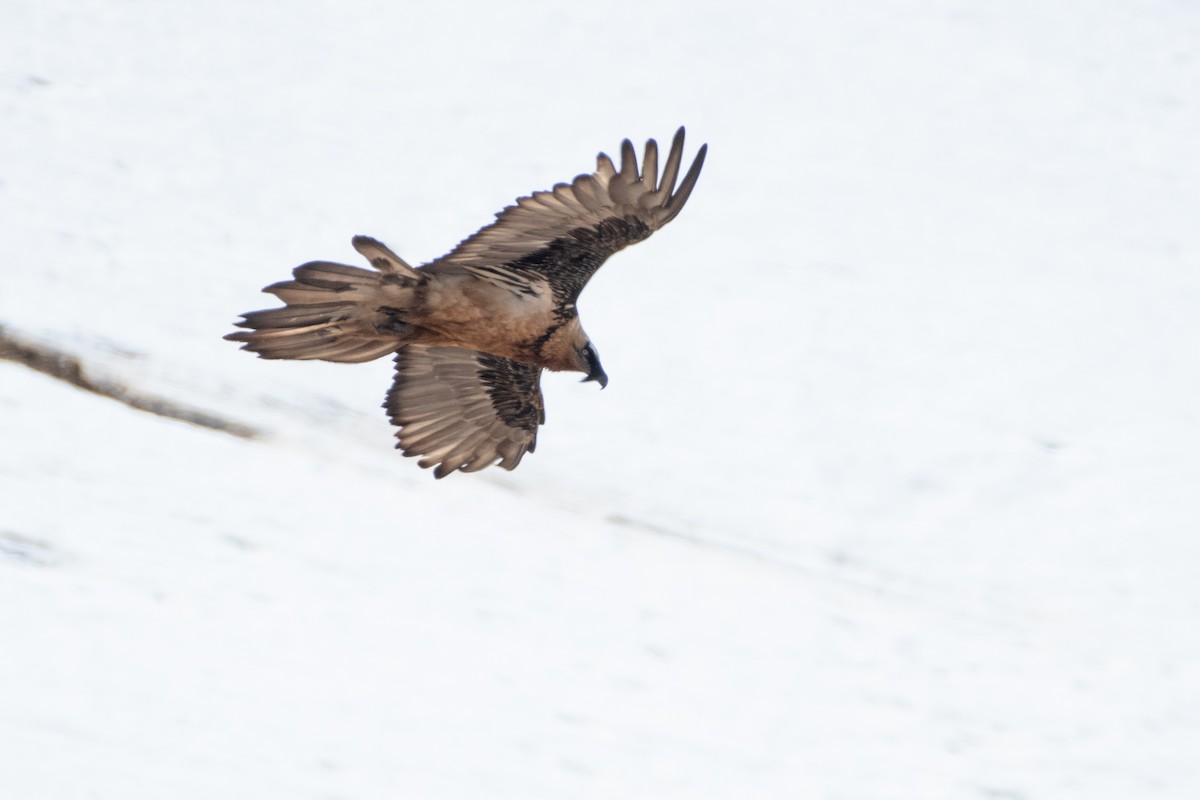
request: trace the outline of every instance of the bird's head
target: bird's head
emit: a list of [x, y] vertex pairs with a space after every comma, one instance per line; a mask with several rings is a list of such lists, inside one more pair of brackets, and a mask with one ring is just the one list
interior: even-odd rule
[[595, 381], [599, 383], [602, 389], [607, 386], [608, 378], [601, 365], [597, 351], [592, 342], [588, 341], [575, 351], [578, 362], [578, 371], [586, 373], [587, 377], [583, 378], [583, 382]]
[[584, 382], [597, 381], [603, 389], [608, 384], [608, 378], [602, 366], [596, 349], [575, 315], [542, 337], [537, 352], [540, 365], [553, 371], [571, 371], [585, 374]]

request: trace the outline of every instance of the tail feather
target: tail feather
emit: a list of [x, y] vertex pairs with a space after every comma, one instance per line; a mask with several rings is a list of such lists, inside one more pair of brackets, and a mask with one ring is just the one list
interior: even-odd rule
[[239, 327], [259, 329], [289, 329], [340, 321], [349, 318], [352, 307], [345, 303], [335, 302], [321, 302], [317, 303], [291, 305], [281, 308], [248, 312], [242, 316], [244, 321], [238, 323]]
[[226, 339], [243, 343], [242, 348], [268, 359], [315, 359], [339, 362], [364, 362], [393, 352], [404, 343], [395, 328], [383, 332], [376, 327], [377, 309], [382, 305], [403, 308], [411, 301], [411, 288], [419, 281], [420, 275], [389, 275], [389, 283], [384, 287], [382, 272], [318, 260], [294, 268], [292, 280], [272, 284], [264, 289], [287, 304], [282, 308], [247, 312], [237, 326], [248, 329], [228, 334]]

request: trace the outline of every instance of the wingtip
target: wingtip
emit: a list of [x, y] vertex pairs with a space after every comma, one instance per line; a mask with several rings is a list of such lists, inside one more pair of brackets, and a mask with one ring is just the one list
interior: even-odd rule
[[[611, 159], [606, 153], [602, 152], [597, 155], [597, 164], [596, 173], [603, 176], [608, 179], [617, 174], [616, 168]], [[561, 183], [556, 185], [552, 191], [558, 191], [561, 186], [564, 189], [570, 189], [569, 184]]]
[[[672, 142], [673, 147], [676, 146], [682, 146], [686, 138], [686, 127], [682, 125], [675, 132]], [[702, 159], [707, 150], [708, 144], [703, 142], [698, 149], [698, 157]]]
[[637, 155], [631, 140], [627, 138], [621, 142], [621, 166], [620, 171], [622, 175], [632, 178], [638, 175]]
[[681, 181], [676, 186], [675, 182], [682, 162], [682, 141], [683, 127], [681, 126], [673, 143], [660, 191], [668, 192], [664, 205], [668, 212], [660, 223], [664, 225], [674, 219], [680, 212], [687, 201], [697, 181], [707, 153], [707, 143], [701, 145], [698, 149], [692, 163]]

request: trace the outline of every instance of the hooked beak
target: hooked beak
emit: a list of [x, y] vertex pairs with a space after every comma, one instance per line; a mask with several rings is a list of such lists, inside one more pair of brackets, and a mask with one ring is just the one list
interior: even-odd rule
[[597, 361], [593, 366], [590, 373], [580, 382], [588, 382], [595, 381], [599, 383], [602, 389], [606, 387], [608, 382], [608, 377]]
[[608, 382], [608, 378], [601, 365], [598, 354], [594, 346], [589, 341], [581, 351], [581, 353], [586, 362], [588, 369], [587, 377], [581, 382], [597, 381], [600, 385], [602, 389], [606, 387]]

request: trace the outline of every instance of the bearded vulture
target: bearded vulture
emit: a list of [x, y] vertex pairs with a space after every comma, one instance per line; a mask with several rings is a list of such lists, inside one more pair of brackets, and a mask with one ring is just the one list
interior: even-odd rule
[[244, 329], [225, 336], [264, 358], [362, 362], [395, 353], [395, 379], [383, 405], [397, 430], [397, 447], [441, 478], [457, 470], [471, 473], [496, 463], [511, 471], [535, 447], [538, 428], [545, 419], [539, 380], [543, 369], [580, 372], [603, 387], [608, 383], [596, 350], [579, 322], [576, 301], [589, 279], [610, 255], [651, 235], [678, 215], [692, 192], [708, 149], [702, 145], [677, 188], [685, 138], [682, 126], [676, 133], [659, 176], [657, 143], [647, 141], [640, 171], [631, 141], [622, 142], [619, 171], [605, 153], [598, 156], [596, 171], [521, 198], [497, 214], [496, 219], [440, 258], [415, 269], [374, 238], [356, 236], [351, 243], [373, 270], [316, 260], [293, 269], [294, 278], [264, 288], [286, 304], [283, 308], [247, 312], [236, 325]]

